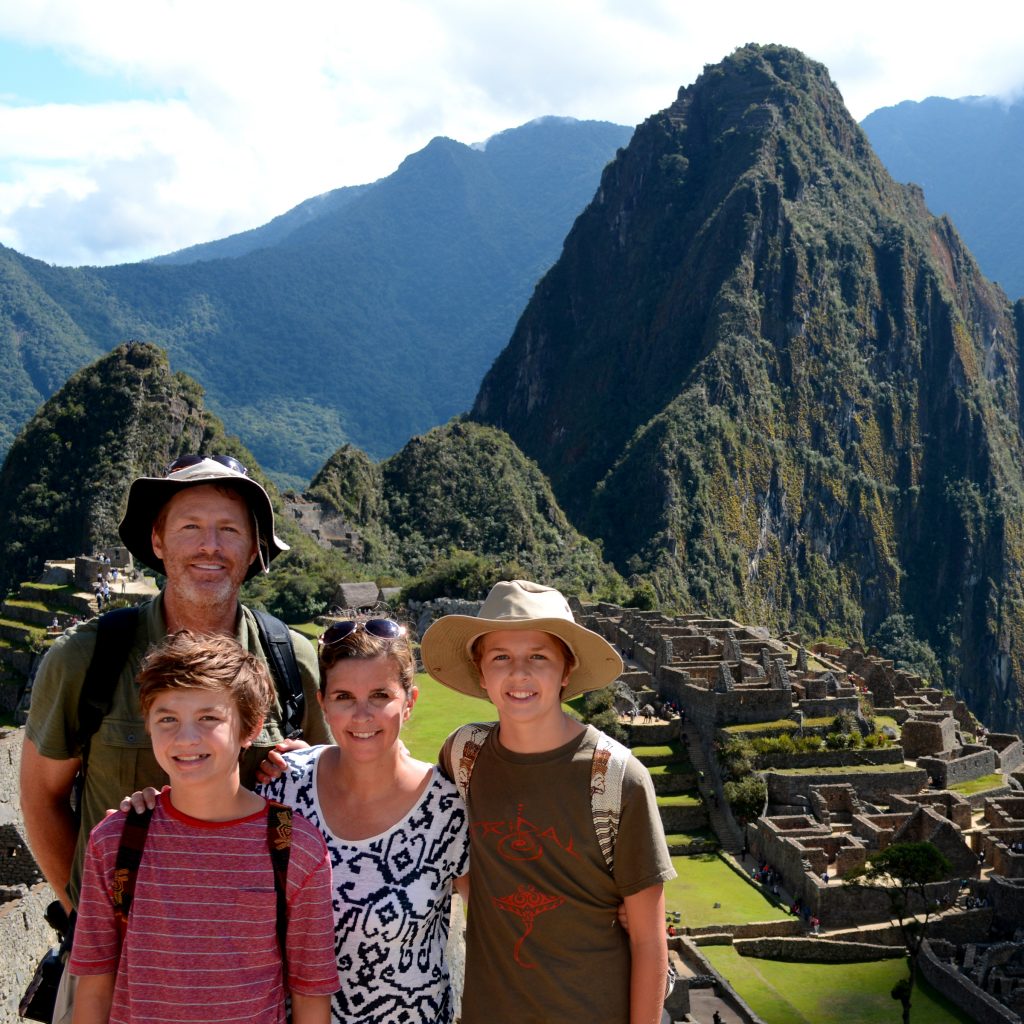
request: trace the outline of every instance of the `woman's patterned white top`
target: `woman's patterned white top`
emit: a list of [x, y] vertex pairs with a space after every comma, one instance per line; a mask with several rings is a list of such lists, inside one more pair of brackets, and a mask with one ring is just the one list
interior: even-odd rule
[[332, 859], [337, 961], [342, 984], [332, 1001], [332, 1020], [349, 1024], [450, 1024], [453, 1017], [449, 979], [444, 954], [448, 932], [452, 880], [469, 871], [468, 825], [465, 807], [455, 787], [435, 768], [422, 797], [407, 815], [383, 834], [363, 840], [340, 839], [329, 829], [322, 813], [315, 780], [318, 759], [326, 746], [287, 753], [288, 770], [275, 782], [258, 788], [265, 795], [289, 804], [322, 832]]

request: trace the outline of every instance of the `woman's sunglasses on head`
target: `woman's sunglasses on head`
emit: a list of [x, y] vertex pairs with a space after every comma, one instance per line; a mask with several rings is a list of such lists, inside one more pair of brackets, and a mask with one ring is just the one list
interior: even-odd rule
[[360, 629], [377, 639], [394, 640], [404, 636], [407, 632], [406, 628], [393, 620], [384, 618], [372, 618], [364, 620], [343, 620], [334, 623], [326, 629], [320, 638], [321, 645], [329, 647], [342, 641], [347, 637]]

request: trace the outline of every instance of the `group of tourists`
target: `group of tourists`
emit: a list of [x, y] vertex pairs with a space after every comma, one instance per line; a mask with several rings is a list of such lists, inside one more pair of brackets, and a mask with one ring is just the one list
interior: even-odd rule
[[265, 490], [232, 457], [187, 455], [172, 462], [164, 476], [137, 478], [131, 487], [119, 535], [134, 558], [167, 578], [162, 593], [137, 609], [120, 609], [67, 630], [55, 643], [36, 674], [22, 757], [21, 802], [29, 840], [40, 868], [77, 924], [53, 1019], [57, 1022], [230, 1021], [365, 1024], [451, 1022], [454, 1006], [445, 954], [453, 888], [468, 904], [462, 1022], [585, 1020], [654, 1024], [660, 1020], [667, 973], [663, 884], [674, 876], [649, 775], [624, 747], [562, 711], [563, 700], [608, 685], [623, 671], [620, 656], [600, 635], [577, 624], [559, 591], [522, 579], [496, 584], [477, 616], [445, 615], [421, 637], [422, 664], [438, 683], [493, 704], [498, 722], [465, 725], [443, 743], [436, 765], [413, 759], [400, 737], [419, 700], [412, 639], [405, 625], [387, 617], [356, 617], [331, 624], [314, 650], [308, 639], [239, 602], [240, 587], [288, 547], [275, 534], [273, 509]]

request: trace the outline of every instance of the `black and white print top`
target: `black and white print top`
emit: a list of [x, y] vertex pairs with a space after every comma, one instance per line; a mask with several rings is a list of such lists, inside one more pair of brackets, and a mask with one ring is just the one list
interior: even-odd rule
[[445, 955], [453, 880], [469, 870], [469, 846], [466, 810], [454, 784], [445, 779], [437, 767], [419, 801], [405, 817], [379, 836], [358, 840], [339, 839], [328, 827], [322, 814], [315, 779], [317, 763], [325, 745], [285, 754], [288, 770], [273, 783], [258, 787], [264, 795], [288, 804], [321, 830], [332, 861], [336, 951], [341, 987], [332, 1000], [332, 1020], [348, 1024], [450, 1024], [454, 1016]]

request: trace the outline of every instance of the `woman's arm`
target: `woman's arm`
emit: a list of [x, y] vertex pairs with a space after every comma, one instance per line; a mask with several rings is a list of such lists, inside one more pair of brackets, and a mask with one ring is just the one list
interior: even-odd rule
[[657, 884], [625, 898], [624, 904], [628, 926], [631, 958], [630, 999], [630, 1024], [660, 1024], [664, 1002], [668, 959], [664, 917], [664, 896], [662, 884]]

